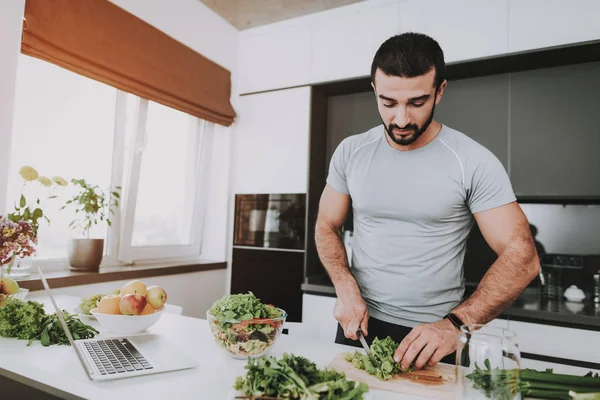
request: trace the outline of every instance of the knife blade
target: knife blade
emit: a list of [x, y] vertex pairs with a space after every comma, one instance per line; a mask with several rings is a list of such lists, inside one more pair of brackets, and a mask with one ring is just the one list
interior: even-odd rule
[[366, 341], [362, 332], [361, 329], [358, 329], [357, 334], [358, 338], [362, 345], [364, 350], [374, 366], [376, 366], [377, 362], [371, 351], [369, 346]]

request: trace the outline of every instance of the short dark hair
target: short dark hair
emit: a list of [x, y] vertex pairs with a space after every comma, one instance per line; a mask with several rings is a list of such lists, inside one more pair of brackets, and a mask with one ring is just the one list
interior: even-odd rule
[[379, 69], [385, 74], [389, 76], [406, 77], [410, 78], [424, 75], [435, 67], [435, 78], [434, 82], [436, 89], [445, 80], [445, 64], [443, 52], [437, 41], [427, 35], [420, 33], [409, 32], [394, 36], [386, 40], [379, 48], [373, 60], [371, 71], [371, 81], [374, 82], [377, 69]]

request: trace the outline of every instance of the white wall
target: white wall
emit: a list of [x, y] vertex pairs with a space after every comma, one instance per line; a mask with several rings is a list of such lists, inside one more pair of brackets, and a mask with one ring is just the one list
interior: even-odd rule
[[8, 184], [8, 170], [13, 117], [17, 62], [20, 51], [21, 33], [25, 0], [5, 0], [0, 3], [0, 60], [0, 114], [0, 210], [6, 210], [6, 198], [5, 191]]

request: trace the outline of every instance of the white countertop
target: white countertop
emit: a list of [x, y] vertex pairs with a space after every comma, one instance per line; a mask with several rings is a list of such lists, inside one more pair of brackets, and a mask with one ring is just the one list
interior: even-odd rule
[[[159, 321], [147, 332], [160, 334], [181, 348], [201, 364], [196, 368], [192, 369], [103, 382], [90, 381], [71, 346], [56, 346], [44, 347], [37, 341], [27, 348], [27, 341], [0, 338], [0, 374], [63, 398], [106, 399], [128, 399], [136, 398], [153, 399], [197, 399], [224, 400], [229, 399], [236, 376], [244, 376], [246, 361], [233, 359], [221, 352], [215, 345], [206, 321], [164, 312]], [[320, 367], [325, 367], [338, 352], [355, 351], [355, 348], [331, 343], [322, 343], [306, 337], [299, 331], [294, 335], [293, 325], [289, 335], [282, 335], [272, 349], [272, 355], [279, 356], [285, 352], [303, 356], [313, 361]], [[370, 390], [372, 400], [389, 400], [394, 399], [421, 400], [425, 398], [411, 395], [400, 396], [396, 393]], [[58, 306], [72, 313], [79, 301], [78, 297], [57, 296]], [[45, 297], [27, 298], [45, 303], [47, 312], [54, 312]], [[96, 327], [105, 336], [95, 321], [83, 320], [88, 324]]]

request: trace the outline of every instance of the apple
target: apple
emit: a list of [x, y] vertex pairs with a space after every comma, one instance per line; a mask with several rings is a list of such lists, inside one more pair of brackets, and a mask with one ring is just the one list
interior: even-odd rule
[[5, 294], [0, 293], [0, 307], [3, 307], [6, 303], [8, 301], [9, 297], [8, 295], [3, 295]]
[[158, 286], [149, 286], [147, 290], [146, 298], [149, 304], [155, 309], [160, 309], [165, 303], [167, 299], [167, 294], [164, 289]]
[[118, 315], [121, 314], [120, 308], [120, 304], [121, 296], [119, 295], [105, 295], [98, 303], [97, 308], [97, 312], [107, 314], [114, 314]]
[[0, 292], [4, 294], [10, 295], [15, 294], [19, 292], [19, 286], [16, 281], [10, 278], [0, 278]]
[[123, 286], [120, 292], [121, 295], [130, 294], [136, 294], [140, 295], [145, 296], [147, 292], [146, 286], [143, 282], [138, 280], [134, 280], [127, 283]]
[[119, 306], [121, 314], [126, 315], [141, 315], [145, 308], [147, 303], [145, 296], [138, 294], [126, 294], [121, 297]]
[[147, 303], [141, 315], [147, 315], [155, 313], [155, 311], [153, 307], [152, 307], [150, 303]]

